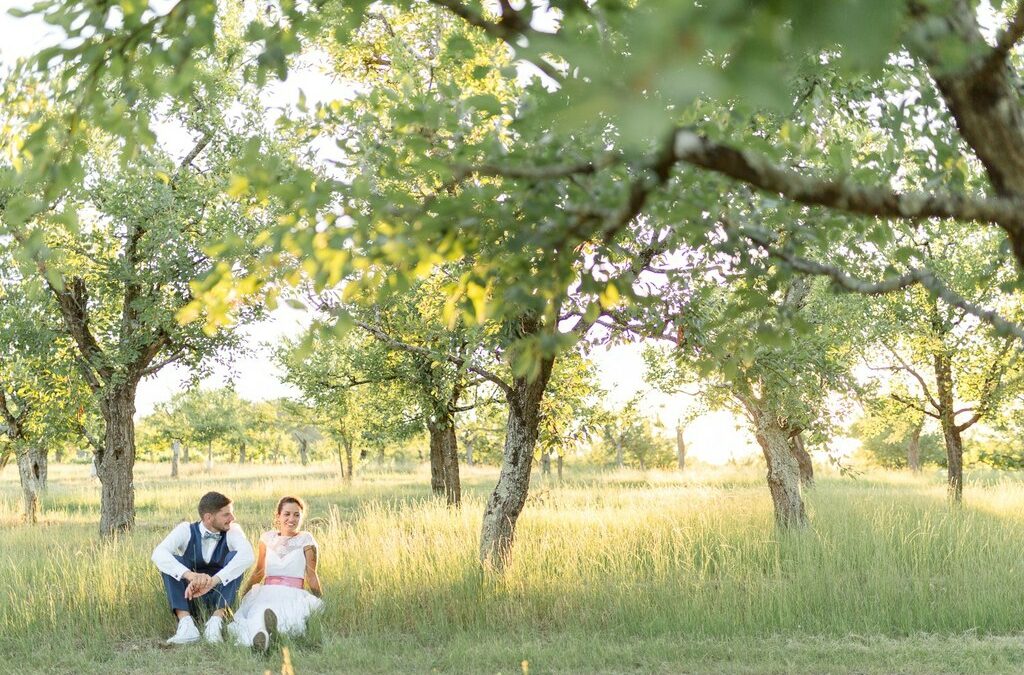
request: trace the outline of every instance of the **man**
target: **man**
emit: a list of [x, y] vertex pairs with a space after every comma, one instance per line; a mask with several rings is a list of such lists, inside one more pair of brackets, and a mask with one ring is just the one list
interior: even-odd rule
[[187, 644], [200, 640], [200, 634], [195, 619], [203, 608], [203, 614], [210, 614], [202, 635], [210, 643], [222, 643], [225, 612], [234, 602], [244, 573], [255, 561], [253, 548], [234, 519], [232, 500], [217, 492], [209, 492], [200, 499], [198, 507], [200, 520], [194, 523], [182, 522], [153, 550], [152, 559], [161, 573], [171, 609], [178, 620], [177, 630], [167, 644]]

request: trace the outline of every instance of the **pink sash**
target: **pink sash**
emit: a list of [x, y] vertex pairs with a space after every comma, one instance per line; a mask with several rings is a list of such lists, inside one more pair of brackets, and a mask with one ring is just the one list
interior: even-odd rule
[[304, 578], [287, 576], [266, 576], [263, 582], [266, 585], [279, 585], [302, 589], [304, 582]]

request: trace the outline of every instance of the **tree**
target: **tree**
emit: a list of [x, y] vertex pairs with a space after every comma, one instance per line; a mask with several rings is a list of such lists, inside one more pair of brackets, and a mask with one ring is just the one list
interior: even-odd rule
[[[505, 381], [510, 413], [505, 467], [484, 519], [482, 555], [506, 554], [529, 482], [524, 458], [533, 454], [540, 404], [555, 358], [583, 338], [601, 314], [645, 291], [635, 283], [642, 269], [695, 249], [726, 249], [734, 258], [732, 269], [767, 277], [749, 280], [749, 288], [774, 285], [772, 265], [830, 278], [840, 288], [869, 293], [894, 292], [912, 285], [1018, 339], [1024, 330], [995, 311], [969, 303], [956, 283], [896, 248], [876, 283], [842, 261], [825, 265], [815, 257], [839, 240], [845, 253], [888, 240], [897, 225], [974, 225], [1004, 240], [1019, 262], [1024, 259], [1024, 232], [1019, 209], [1024, 133], [1014, 77], [1021, 20], [1017, 13], [989, 46], [979, 28], [978, 8], [968, 3], [851, 0], [814, 5], [791, 0], [749, 6], [748, 2], [561, 4], [550, 33], [533, 22], [534, 6], [437, 0], [432, 20], [392, 20], [429, 14], [429, 3], [287, 3], [276, 16], [257, 16], [248, 32], [255, 80], [288, 73], [289, 57], [309, 44], [357, 45], [368, 86], [352, 105], [327, 103], [286, 122], [297, 133], [345, 131], [347, 150], [339, 180], [322, 182], [309, 173], [287, 181], [255, 160], [246, 176], [248, 191], [260, 198], [277, 197], [297, 215], [270, 232], [279, 248], [301, 256], [322, 289], [354, 270], [373, 270], [364, 283], [393, 291], [442, 262], [468, 261], [472, 268], [448, 292], [475, 322], [491, 322], [505, 339], [501, 347], [516, 380]], [[168, 13], [129, 12], [118, 24], [101, 8], [53, 0], [45, 5], [76, 40], [44, 54], [40, 65], [66, 64], [65, 77], [82, 93], [108, 61], [130, 75], [167, 63], [178, 66], [177, 78], [141, 80], [153, 93], [183, 95], [195, 82], [193, 45], [218, 42], [212, 2], [178, 3]], [[780, 467], [773, 467], [780, 498], [793, 495], [778, 472], [799, 474], [793, 428], [781, 429], [776, 409], [750, 413]], [[125, 136], [140, 137], [146, 121], [113, 121], [106, 100], [82, 94], [84, 115]], [[60, 158], [29, 143], [37, 158], [22, 173], [39, 181]], [[210, 302], [235, 293], [239, 280], [226, 272], [210, 279]], [[501, 67], [517, 58], [545, 74], [522, 84]], [[415, 41], [390, 31], [425, 25]], [[692, 327], [675, 313], [666, 335]], [[748, 364], [739, 351], [719, 364]], [[972, 164], [980, 168], [982, 184], [972, 181]], [[398, 42], [424, 48], [400, 53]], [[772, 292], [763, 292], [761, 306], [772, 305]], [[743, 304], [744, 292], [725, 298]], [[388, 51], [361, 48], [386, 43]]]
[[9, 443], [8, 451], [16, 457], [23, 496], [24, 516], [27, 523], [37, 523], [41, 494], [46, 488], [49, 447], [86, 434], [84, 408], [90, 405], [88, 394], [68, 358], [70, 347], [59, 333], [49, 327], [32, 296], [43, 292], [38, 286], [18, 277], [9, 267], [0, 279], [0, 335], [3, 347], [0, 357], [0, 431]]
[[339, 454], [342, 477], [348, 482], [353, 479], [355, 450], [365, 443], [377, 444], [406, 439], [422, 426], [422, 420], [407, 397], [397, 387], [393, 357], [372, 338], [354, 333], [339, 334], [315, 323], [301, 339], [283, 341], [274, 355], [285, 371], [284, 380], [298, 388], [318, 428], [334, 439], [343, 455]]
[[628, 465], [643, 470], [653, 468], [664, 468], [670, 466], [677, 459], [669, 441], [665, 436], [663, 427], [639, 413], [639, 405], [643, 396], [637, 394], [618, 411], [605, 411], [602, 427], [602, 458], [606, 462], [610, 459], [618, 469]]
[[194, 444], [207, 446], [207, 470], [212, 468], [214, 457], [213, 450], [215, 442], [225, 438], [240, 424], [241, 405], [237, 395], [230, 389], [221, 388], [212, 390], [191, 389], [180, 394], [174, 402], [176, 410], [187, 422], [189, 429], [189, 438]]
[[[482, 80], [488, 69], [472, 59], [481, 48], [523, 61], [545, 75], [515, 117], [520, 129], [547, 119], [573, 131], [532, 148], [533, 167], [509, 163], [516, 155], [455, 171], [451, 185], [493, 175], [525, 175], [542, 180], [567, 173], [615, 172], [630, 153], [608, 155], [605, 144], [575, 169], [550, 160], [576, 156], [582, 137], [612, 129], [625, 149], [650, 154], [640, 165], [661, 167], [659, 184], [679, 165], [692, 169], [695, 180], [679, 180], [665, 198], [701, 187], [694, 214], [709, 204], [757, 192], [755, 199], [812, 207], [818, 221], [793, 220], [807, 240], [824, 242], [849, 229], [844, 214], [917, 223], [938, 217], [1001, 228], [1018, 260], [1024, 260], [1024, 234], [1014, 202], [1022, 188], [1012, 178], [1024, 142], [1014, 85], [1020, 18], [1013, 14], [990, 45], [983, 36], [979, 8], [968, 3], [849, 0], [819, 8], [792, 0], [751, 8], [738, 0], [704, 4], [652, 2], [595, 7], [579, 2], [546, 13], [548, 28], [538, 28], [532, 4], [518, 10], [504, 2], [496, 8], [475, 0], [403, 1], [384, 3], [299, 2], [256, 16], [245, 36], [255, 57], [247, 75], [260, 83], [271, 73], [284, 78], [291, 57], [305, 46], [348, 46], [373, 86], [395, 73], [408, 73], [410, 59], [428, 71], [443, 54], [457, 55]], [[69, 33], [69, 45], [46, 50], [37, 61], [42, 68], [64, 63], [64, 78], [87, 114], [128, 137], [139, 137], [148, 120], [109, 121], [112, 103], [87, 92], [109, 63], [131, 76], [169, 63], [179, 68], [175, 79], [141, 78], [150, 95], [186, 95], [197, 78], [192, 47], [225, 40], [215, 29], [215, 2], [179, 3], [166, 13], [129, 12], [118, 22], [108, 21], [108, 10], [53, 0], [35, 6]], [[878, 141], [868, 151], [856, 153], [849, 137], [825, 136], [827, 143], [813, 143], [802, 130], [821, 129], [860, 116], [880, 101], [895, 101], [867, 119]], [[961, 305], [956, 289], [926, 268], [887, 278], [886, 285], [924, 284], [932, 294]], [[920, 137], [932, 142], [910, 160], [934, 181], [919, 191], [901, 181], [902, 151]], [[960, 161], [946, 162], [962, 141], [984, 173], [984, 191], [973, 191], [959, 179]], [[613, 229], [613, 220], [593, 217], [555, 235], [565, 244], [582, 231], [590, 235]], [[404, 133], [423, 138], [420, 109], [403, 120]], [[1006, 117], [970, 93], [983, 90], [1009, 107]], [[1024, 332], [975, 306], [971, 311], [1020, 337]], [[388, 39], [410, 45], [405, 54], [372, 49]], [[427, 22], [433, 20], [415, 41], [395, 29]], [[766, 241], [745, 236], [746, 246], [778, 255]], [[494, 107], [471, 90], [465, 100], [481, 107]], [[48, 152], [35, 164], [37, 173], [56, 158]], [[667, 27], [686, 26], [684, 39]]]
[[[916, 287], [881, 297], [869, 306], [865, 322], [878, 349], [868, 360], [877, 373], [885, 373], [890, 397], [918, 416], [925, 415], [938, 421], [945, 442], [949, 498], [958, 503], [963, 498], [963, 433], [980, 421], [993, 417], [1003, 401], [1021, 387], [1022, 375], [1016, 338], [1001, 336], [964, 309], [944, 303]], [[927, 232], [928, 238], [918, 243], [921, 257], [946, 278], [959, 280], [969, 302], [998, 307], [1005, 317], [1019, 318], [1020, 298], [1013, 288], [1016, 271], [1005, 264], [989, 264], [999, 243], [993, 236], [954, 237], [940, 231]]]
[[[663, 390], [675, 391], [683, 384], [703, 380], [698, 393], [709, 408], [725, 407], [746, 418], [766, 461], [776, 523], [782, 527], [802, 527], [808, 523], [801, 490], [814, 480], [810, 461], [801, 437], [808, 432], [827, 439], [832, 430], [826, 407], [828, 392], [849, 393], [851, 386], [851, 323], [856, 315], [822, 285], [799, 276], [773, 284], [770, 276], [757, 275], [751, 283], [725, 266], [710, 275], [706, 266], [696, 265], [690, 278], [686, 294], [664, 296], [647, 305], [654, 310], [646, 318], [638, 311], [618, 319], [620, 329], [642, 332], [674, 346], [646, 352], [650, 379]], [[685, 317], [685, 327], [674, 328], [682, 322], [665, 323], [663, 316]], [[728, 287], [719, 284], [719, 274], [730, 279]]]
[[[218, 266], [238, 271], [247, 269], [267, 251], [252, 242], [276, 215], [273, 205], [229, 198], [234, 164], [249, 152], [288, 156], [289, 149], [264, 138], [262, 117], [255, 107], [238, 115], [228, 110], [238, 98], [251, 103], [253, 94], [233, 80], [228, 64], [213, 55], [196, 68], [202, 76], [189, 103], [173, 104], [141, 95], [132, 81], [111, 76], [95, 83], [103, 95], [132, 102], [125, 112], [160, 120], [191, 140], [187, 150], [176, 156], [155, 145], [118, 158], [116, 139], [95, 129], [77, 163], [79, 181], [64, 185], [54, 196], [16, 172], [4, 174], [8, 197], [2, 205], [6, 229], [21, 244], [24, 269], [47, 284], [50, 306], [75, 348], [75, 362], [97, 401], [104, 421], [101, 447], [96, 450], [96, 463], [102, 487], [100, 532], [106, 535], [131, 528], [134, 522], [132, 471], [136, 453], [133, 420], [137, 383], [175, 361], [196, 369], [237, 342], [232, 329], [179, 323], [178, 316], [204, 289], [191, 283]], [[210, 320], [228, 316], [242, 325], [261, 315], [262, 299], [255, 295], [247, 300], [218, 302], [203, 309]], [[59, 207], [27, 214], [24, 203], [52, 199]], [[207, 252], [210, 246], [238, 241], [232, 252], [214, 259]]]
[[851, 426], [851, 431], [862, 443], [860, 451], [870, 457], [871, 461], [887, 468], [908, 468], [918, 473], [925, 463], [942, 466], [947, 464], [941, 437], [931, 432], [924, 432], [926, 416], [893, 400], [881, 398], [873, 400], [867, 407], [867, 412]]
[[[481, 347], [482, 331], [473, 329], [457, 318], [446, 319], [446, 295], [442, 285], [458, 270], [442, 269], [429, 279], [415, 284], [407, 291], [373, 303], [366, 312], [354, 304], [335, 307], [377, 343], [377, 348], [385, 351], [376, 356], [365, 350], [361, 360], [364, 377], [387, 381], [403, 390], [418, 403], [419, 415], [429, 435], [432, 491], [443, 496], [451, 507], [461, 505], [461, 486], [456, 416], [494, 398], [494, 384], [466, 367], [470, 356], [479, 364], [487, 358]], [[453, 358], [438, 358], [430, 352], [436, 349]]]

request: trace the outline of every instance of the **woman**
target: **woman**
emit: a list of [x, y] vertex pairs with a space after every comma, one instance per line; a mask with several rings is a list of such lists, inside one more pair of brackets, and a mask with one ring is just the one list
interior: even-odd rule
[[317, 572], [318, 544], [310, 533], [301, 530], [305, 508], [304, 502], [299, 497], [285, 496], [277, 504], [275, 523], [277, 529], [266, 532], [260, 538], [255, 570], [243, 588], [244, 597], [228, 630], [239, 644], [250, 646], [259, 651], [266, 651], [276, 630], [294, 636], [303, 632], [309, 615], [322, 606], [322, 591]]

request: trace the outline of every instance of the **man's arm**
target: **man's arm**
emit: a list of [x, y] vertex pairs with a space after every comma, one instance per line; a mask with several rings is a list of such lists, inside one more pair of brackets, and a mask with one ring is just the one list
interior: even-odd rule
[[235, 551], [235, 555], [223, 569], [213, 577], [222, 584], [228, 583], [244, 574], [247, 569], [253, 564], [255, 557], [253, 548], [239, 525], [233, 523], [225, 535], [229, 550]]
[[186, 566], [176, 560], [175, 556], [183, 553], [188, 544], [190, 525], [186, 522], [182, 522], [177, 526], [154, 548], [151, 558], [160, 571], [178, 580], [185, 578], [190, 571]]

